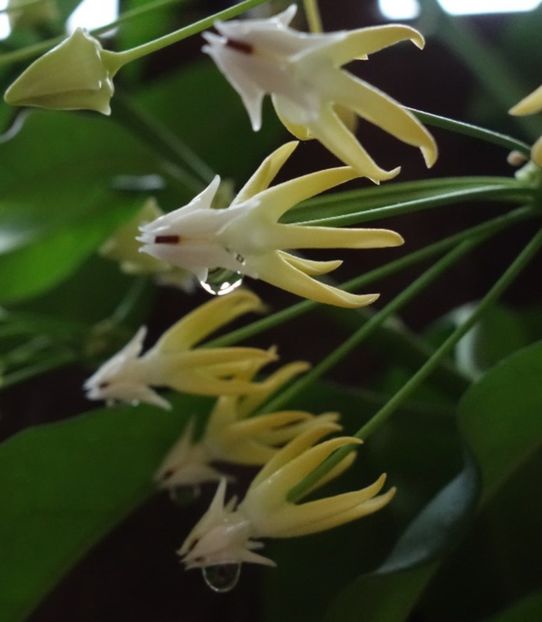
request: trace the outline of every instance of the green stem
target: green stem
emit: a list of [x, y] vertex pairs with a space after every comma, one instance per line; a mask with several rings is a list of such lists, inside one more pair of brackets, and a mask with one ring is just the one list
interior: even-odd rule
[[527, 143], [504, 134], [468, 123], [411, 108], [408, 109], [423, 123], [435, 127], [474, 138], [512, 150], [516, 150], [530, 158], [531, 147]]
[[[418, 371], [392, 398], [386, 405], [382, 408], [364, 425], [355, 433], [356, 437], [365, 439], [385, 423], [396, 410], [433, 371], [439, 363], [453, 348], [460, 340], [478, 321], [484, 313], [488, 309], [496, 302], [530, 261], [542, 245], [542, 230], [540, 230], [506, 270], [480, 302], [470, 317], [450, 335]], [[294, 502], [301, 498], [306, 490], [310, 489], [317, 482], [345, 457], [355, 446], [349, 446], [337, 451], [288, 493], [288, 500]]]
[[191, 24], [161, 37], [131, 49], [121, 52], [115, 53], [115, 58], [111, 60], [117, 65], [116, 71], [125, 64], [156, 52], [212, 27], [216, 21], [227, 20], [237, 16], [266, 1], [267, 0], [244, 0], [244, 1]]
[[383, 219], [400, 215], [453, 204], [458, 202], [486, 200], [487, 199], [519, 203], [523, 202], [534, 194], [534, 189], [519, 186], [511, 187], [487, 186], [464, 189], [398, 203], [381, 207], [328, 217], [305, 221], [293, 221], [297, 224], [309, 226], [346, 226]]
[[[389, 263], [381, 267], [343, 283], [339, 286], [346, 291], [357, 290], [427, 259], [439, 254], [473, 236], [486, 233], [490, 235], [513, 224], [534, 216], [538, 210], [528, 207], [522, 207], [441, 240]], [[227, 347], [248, 340], [254, 336], [287, 322], [316, 308], [320, 304], [312, 301], [307, 300], [295, 304], [289, 307], [206, 343], [204, 347]]]
[[[105, 25], [90, 31], [93, 36], [98, 36], [128, 21], [169, 5], [180, 4], [183, 0], [155, 0], [144, 5], [125, 12], [117, 19]], [[0, 55], [0, 65], [19, 61], [39, 55], [45, 52], [61, 42], [66, 38], [64, 34], [11, 52]]]
[[266, 403], [260, 412], [273, 412], [283, 409], [286, 404], [341, 361], [366, 339], [390, 317], [409, 302], [451, 266], [485, 238], [485, 236], [480, 235], [466, 240], [449, 252], [434, 264], [383, 308], [376, 313], [364, 324], [339, 346], [306, 374], [273, 399]]
[[304, 0], [304, 9], [308, 24], [310, 33], [323, 33], [323, 27], [322, 23], [321, 16], [318, 4], [318, 0]]

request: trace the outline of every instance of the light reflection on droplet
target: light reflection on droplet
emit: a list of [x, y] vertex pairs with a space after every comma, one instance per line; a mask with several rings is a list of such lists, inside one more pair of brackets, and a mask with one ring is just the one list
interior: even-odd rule
[[219, 268], [208, 272], [209, 273], [206, 281], [200, 281], [200, 284], [204, 290], [213, 295], [220, 296], [230, 293], [240, 287], [243, 281], [243, 274]]
[[214, 591], [218, 593], [227, 593], [234, 589], [238, 582], [240, 577], [241, 568], [241, 564], [234, 563], [230, 564], [225, 564], [210, 566], [202, 568], [202, 574], [206, 584]]

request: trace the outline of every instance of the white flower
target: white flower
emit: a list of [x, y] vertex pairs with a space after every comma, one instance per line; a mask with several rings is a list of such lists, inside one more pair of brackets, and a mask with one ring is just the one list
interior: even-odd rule
[[[221, 480], [214, 498], [209, 508], [187, 537], [179, 552], [187, 568], [203, 567], [246, 562], [268, 565], [275, 565], [273, 561], [255, 552], [264, 545], [257, 539], [264, 538], [288, 538], [324, 531], [375, 512], [385, 506], [395, 495], [394, 487], [383, 494], [378, 495], [385, 483], [386, 475], [381, 475], [374, 483], [362, 489], [300, 504], [289, 502], [287, 496], [289, 491], [339, 448], [361, 443], [359, 439], [352, 437], [338, 437], [316, 444], [320, 439], [339, 427], [331, 423], [323, 423], [304, 432], [279, 451], [262, 469], [251, 484], [242, 502], [238, 504], [235, 498], [225, 505], [226, 480]], [[354, 454], [350, 453], [312, 488], [306, 491], [308, 493], [339, 475], [353, 462]]]
[[245, 380], [246, 376], [267, 363], [277, 359], [274, 347], [267, 351], [255, 348], [241, 347], [193, 349], [193, 347], [219, 328], [248, 312], [262, 310], [262, 304], [258, 297], [247, 291], [240, 290], [230, 295], [214, 299], [191, 312], [170, 328], [148, 352], [141, 356], [146, 330], [143, 326], [124, 348], [101, 366], [84, 384], [89, 399], [113, 401], [117, 400], [133, 403], [143, 402], [167, 409], [171, 408], [170, 403], [150, 387], [166, 387], [182, 392], [205, 395], [244, 394], [259, 390], [258, 385]]
[[285, 224], [278, 222], [281, 216], [298, 203], [358, 176], [351, 167], [332, 168], [307, 175], [267, 188], [298, 144], [294, 141], [281, 146], [264, 161], [226, 209], [211, 209], [211, 203], [221, 181], [217, 175], [208, 187], [187, 205], [165, 215], [149, 224], [140, 227], [141, 235], [138, 239], [145, 245], [140, 249], [158, 259], [193, 272], [201, 282], [206, 280], [209, 269], [220, 267], [263, 280], [292, 293], [320, 302], [346, 307], [357, 307], [373, 303], [378, 294], [355, 295], [323, 283], [312, 277], [328, 273], [340, 266], [342, 261], [312, 261], [288, 253], [283, 249], [329, 248], [349, 248], [362, 249], [395, 246], [403, 243], [402, 237], [393, 231], [382, 229], [346, 229]]
[[266, 94], [270, 94], [277, 114], [288, 130], [301, 140], [316, 138], [342, 161], [356, 169], [359, 175], [366, 176], [377, 183], [396, 176], [401, 168], [388, 171], [380, 168], [359, 143], [337, 114], [338, 110], [351, 111], [408, 144], [419, 147], [429, 168], [437, 159], [437, 148], [433, 137], [413, 115], [397, 102], [371, 85], [343, 70], [341, 66], [353, 60], [362, 58], [400, 41], [410, 39], [419, 49], [424, 47], [424, 39], [419, 32], [407, 26], [391, 25], [322, 34], [310, 34], [293, 30], [289, 25], [296, 12], [296, 6], [292, 5], [282, 13], [267, 19], [238, 20], [214, 23], [220, 36], [208, 32], [203, 35], [207, 42], [203, 50], [211, 56], [227, 79], [240, 95], [249, 115], [254, 131], [260, 130], [262, 101]]

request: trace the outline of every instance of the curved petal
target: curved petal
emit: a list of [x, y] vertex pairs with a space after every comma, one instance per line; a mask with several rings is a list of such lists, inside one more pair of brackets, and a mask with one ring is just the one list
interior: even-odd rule
[[542, 111], [542, 85], [524, 98], [510, 109], [509, 113], [515, 116], [524, 116], [536, 113]]

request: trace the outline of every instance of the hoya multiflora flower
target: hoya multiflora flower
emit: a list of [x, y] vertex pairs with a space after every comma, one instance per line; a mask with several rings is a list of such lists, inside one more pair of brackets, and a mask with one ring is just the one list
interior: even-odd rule
[[[335, 424], [325, 423], [305, 431], [274, 455], [252, 482], [242, 502], [237, 505], [235, 498], [225, 504], [226, 480], [221, 480], [214, 498], [209, 508], [187, 537], [179, 552], [187, 568], [203, 567], [246, 562], [268, 565], [275, 565], [273, 561], [255, 552], [264, 545], [258, 539], [295, 537], [327, 530], [375, 512], [385, 506], [395, 494], [394, 487], [383, 494], [378, 494], [384, 486], [386, 477], [382, 475], [372, 484], [359, 490], [304, 503], [291, 503], [287, 498], [289, 491], [339, 448], [362, 443], [359, 439], [352, 437], [340, 437], [317, 443], [325, 436], [339, 427]], [[355, 454], [349, 453], [325, 476], [314, 486], [307, 493], [336, 477], [352, 463]]]
[[111, 114], [110, 101], [114, 93], [113, 78], [119, 67], [115, 60], [114, 53], [103, 50], [99, 41], [79, 27], [68, 38], [36, 60], [13, 82], [4, 95], [6, 103], [16, 106], [27, 106], [63, 110], [75, 110], [80, 109], [93, 110], [107, 115]]
[[[510, 109], [510, 114], [517, 116], [524, 116], [542, 112], [542, 85], [541, 85]], [[542, 167], [542, 137], [541, 135], [533, 145], [531, 151], [531, 156], [532, 160], [537, 166]]]
[[135, 239], [141, 225], [150, 222], [164, 214], [153, 197], [145, 201], [143, 206], [130, 221], [119, 228], [102, 246], [98, 251], [102, 256], [119, 263], [121, 270], [129, 274], [148, 275], [153, 277], [157, 284], [175, 286], [190, 293], [194, 288], [194, 278], [192, 273], [157, 259], [147, 254], [139, 253], [140, 244]]
[[[226, 462], [244, 465], [263, 465], [275, 455], [280, 447], [310, 427], [326, 422], [335, 422], [339, 416], [334, 412], [316, 416], [307, 412], [291, 410], [252, 416], [258, 407], [295, 376], [307, 370], [310, 364], [299, 361], [284, 366], [258, 384], [259, 391], [241, 395], [220, 396], [211, 413], [203, 435], [198, 441], [194, 440], [193, 426], [189, 424], [178, 441], [168, 453], [155, 477], [160, 488], [173, 489], [180, 486], [195, 485], [211, 481], [218, 481], [225, 475], [214, 466], [213, 462]], [[246, 379], [252, 381], [256, 370], [247, 375]]]
[[404, 25], [389, 25], [323, 34], [310, 34], [297, 31], [288, 27], [296, 12], [296, 6], [292, 5], [285, 11], [269, 19], [238, 20], [214, 23], [219, 35], [208, 32], [203, 35], [208, 44], [202, 49], [211, 56], [227, 79], [240, 95], [249, 115], [254, 131], [260, 130], [262, 102], [265, 95], [270, 93], [277, 114], [288, 130], [301, 140], [315, 138], [346, 164], [350, 165], [362, 176], [366, 176], [376, 182], [394, 177], [401, 169], [385, 170], [378, 166], [344, 123], [337, 111], [352, 111], [405, 143], [420, 148], [428, 168], [432, 166], [437, 157], [437, 148], [433, 138], [415, 116], [393, 99], [366, 82], [340, 68], [347, 63], [367, 56], [403, 40], [411, 40], [419, 49], [424, 47], [424, 39], [418, 31]]
[[341, 167], [320, 171], [268, 187], [298, 143], [294, 141], [284, 145], [268, 156], [226, 209], [211, 209], [211, 203], [221, 181], [217, 175], [208, 187], [188, 204], [141, 227], [142, 251], [154, 257], [193, 272], [200, 281], [205, 281], [210, 269], [220, 267], [262, 280], [297, 295], [320, 302], [345, 307], [358, 307], [374, 302], [379, 294], [355, 295], [323, 283], [312, 277], [331, 272], [341, 265], [342, 261], [313, 261], [285, 252], [286, 249], [329, 248], [348, 248], [363, 249], [396, 246], [403, 243], [402, 237], [393, 231], [382, 229], [346, 229], [278, 223], [282, 215], [298, 203], [356, 177], [357, 173], [350, 167]]
[[230, 295], [215, 299], [201, 306], [184, 317], [167, 331], [152, 348], [142, 355], [143, 343], [147, 329], [142, 327], [124, 348], [101, 366], [96, 373], [87, 380], [84, 386], [88, 399], [136, 403], [143, 402], [170, 409], [170, 403], [151, 387], [166, 387], [181, 392], [205, 395], [231, 395], [248, 393], [259, 390], [258, 385], [245, 380], [248, 373], [277, 358], [275, 349], [265, 350], [247, 347], [207, 348], [193, 349], [210, 334], [240, 316], [250, 312], [262, 311], [263, 307], [258, 297], [247, 291], [239, 291]]

